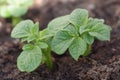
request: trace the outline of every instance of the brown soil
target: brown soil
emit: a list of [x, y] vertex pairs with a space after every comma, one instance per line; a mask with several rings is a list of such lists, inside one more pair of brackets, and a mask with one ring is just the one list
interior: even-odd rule
[[14, 40], [10, 38], [10, 33], [12, 28], [10, 19], [4, 19], [0, 18], [0, 80], [120, 80], [120, 1], [118, 0], [75, 0], [77, 1], [71, 0], [65, 0], [70, 2], [64, 2], [64, 0], [50, 0], [46, 5], [41, 8], [34, 9], [30, 10], [29, 11], [27, 15], [23, 16], [24, 20], [29, 18], [35, 21], [39, 21], [41, 26], [42, 26], [41, 29], [45, 28], [49, 21], [55, 17], [63, 15], [69, 13], [74, 9], [79, 7], [88, 9], [90, 13], [90, 16], [95, 17], [101, 18], [105, 19], [105, 20], [107, 24], [112, 26], [111, 38], [111, 42], [101, 42], [96, 40], [93, 46], [91, 53], [88, 57], [80, 57], [78, 62], [77, 60], [77, 62], [72, 59], [68, 52], [64, 55], [59, 56], [53, 53], [53, 57], [55, 58], [55, 64], [57, 65], [55, 71], [51, 72], [45, 65], [41, 65], [37, 70], [31, 73], [26, 73], [20, 72], [17, 68], [16, 64], [16, 60], [18, 56], [21, 51], [22, 44], [18, 42], [20, 41], [18, 40]]

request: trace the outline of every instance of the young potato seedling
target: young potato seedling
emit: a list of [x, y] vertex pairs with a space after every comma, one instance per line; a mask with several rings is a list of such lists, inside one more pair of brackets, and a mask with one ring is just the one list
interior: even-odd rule
[[76, 60], [78, 60], [79, 56], [86, 56], [90, 53], [91, 47], [92, 43], [93, 45], [94, 39], [97, 39], [103, 41], [107, 40], [108, 42], [110, 39], [110, 32], [111, 28], [107, 25], [104, 24], [104, 20], [103, 19], [99, 19], [88, 17], [88, 11], [84, 9], [75, 9], [71, 14], [57, 18], [53, 20], [48, 24], [48, 28], [49, 32], [53, 34], [53, 38], [51, 44], [51, 49], [56, 53], [59, 55], [60, 55], [64, 54], [67, 49], [69, 50], [71, 56]]
[[23, 46], [22, 50], [23, 49], [22, 53], [19, 56], [17, 60], [17, 65], [20, 71], [32, 72], [34, 70], [41, 64], [43, 63], [41, 62], [45, 62], [50, 69], [54, 68], [53, 67], [52, 59], [51, 57], [51, 53], [50, 55], [51, 50], [48, 45], [45, 41], [45, 38], [48, 38], [44, 36], [40, 36], [44, 33], [41, 31], [39, 33], [39, 27], [38, 23], [35, 23], [35, 24], [30, 20], [24, 20], [26, 21], [22, 21], [18, 24], [16, 26], [13, 30], [11, 34], [12, 37], [15, 38], [20, 38], [21, 40], [21, 42], [28, 42]]
[[4, 18], [12, 18], [13, 23], [12, 21], [13, 25], [14, 25], [22, 19], [20, 17], [26, 13], [29, 7], [33, 4], [34, 0], [0, 0], [0, 16]]
[[27, 42], [27, 44], [23, 46], [23, 50], [17, 60], [17, 65], [19, 69], [19, 70], [23, 71], [30, 72], [34, 70], [43, 62], [45, 62], [50, 69], [53, 69], [53, 65], [51, 57], [51, 51], [53, 51], [57, 54], [60, 55], [64, 54], [67, 49], [69, 50], [71, 56], [77, 61], [80, 55], [81, 56], [86, 56], [90, 53], [91, 47], [94, 41], [94, 39], [102, 40], [103, 41], [107, 40], [108, 42], [110, 39], [110, 34], [111, 28], [107, 25], [104, 24], [104, 20], [100, 19], [94, 19], [90, 17], [88, 17], [88, 11], [84, 9], [75, 9], [71, 14], [56, 18], [49, 23], [47, 28], [39, 32], [39, 28], [38, 23], [36, 23], [34, 24], [31, 20], [27, 20], [23, 21], [16, 25], [11, 34], [11, 37], [16, 38], [20, 38], [22, 42]]

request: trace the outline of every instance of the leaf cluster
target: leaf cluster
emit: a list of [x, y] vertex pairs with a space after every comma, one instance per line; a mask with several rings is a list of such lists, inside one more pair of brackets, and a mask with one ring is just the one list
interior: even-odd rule
[[14, 17], [19, 17], [25, 14], [27, 11], [30, 5], [31, 6], [33, 4], [34, 0], [0, 0], [0, 16], [5, 18]]
[[17, 65], [19, 69], [19, 70], [23, 71], [30, 72], [36, 69], [42, 62], [44, 58], [44, 56], [42, 52], [43, 52], [43, 49], [47, 49], [48, 47], [48, 46], [44, 41], [43, 39], [40, 39], [39, 32], [39, 24], [37, 23], [34, 24], [31, 20], [24, 20], [26, 21], [22, 21], [18, 24], [16, 26], [13, 30], [11, 34], [11, 37], [16, 38], [20, 38], [21, 40], [21, 42], [25, 42], [27, 43], [23, 46], [22, 50], [23, 48], [23, 50], [19, 56], [17, 60]]
[[[64, 54], [67, 49], [69, 51], [71, 56], [76, 60], [78, 60], [79, 56], [85, 56], [89, 54], [91, 49], [91, 45], [92, 45], [95, 39], [101, 40], [103, 41], [107, 40], [108, 42], [110, 39], [110, 32], [111, 28], [107, 25], [104, 24], [104, 20], [103, 19], [99, 19], [88, 17], [88, 11], [84, 9], [75, 9], [71, 14], [59, 17], [54, 19], [49, 23], [47, 28], [41, 31], [39, 31], [39, 27], [38, 23], [36, 23], [34, 24], [31, 20], [27, 20], [23, 21], [16, 25], [11, 34], [11, 37], [16, 38], [20, 38], [22, 42], [27, 42], [27, 44], [23, 46], [23, 50], [17, 60], [17, 65], [20, 70], [30, 72], [34, 70], [44, 61], [49, 62], [48, 58], [49, 59], [48, 55], [50, 55], [51, 50], [55, 52], [56, 54], [60, 55]], [[49, 64], [51, 63], [47, 63]]]
[[83, 55], [84, 56], [85, 56], [91, 52], [89, 51], [88, 50], [94, 41], [95, 38], [99, 40], [105, 41], [105, 40], [109, 41], [110, 39], [110, 32], [111, 28], [107, 25], [104, 24], [104, 20], [102, 19], [96, 19], [96, 18], [94, 19], [90, 17], [88, 17], [88, 11], [84, 9], [75, 9], [71, 14], [57, 18], [53, 20], [48, 24], [48, 28], [51, 33], [53, 33], [53, 37], [54, 36], [52, 41], [51, 44], [52, 49], [55, 53], [60, 54], [58, 55], [64, 54], [67, 49], [69, 50], [71, 56], [76, 60], [78, 60], [79, 56]]

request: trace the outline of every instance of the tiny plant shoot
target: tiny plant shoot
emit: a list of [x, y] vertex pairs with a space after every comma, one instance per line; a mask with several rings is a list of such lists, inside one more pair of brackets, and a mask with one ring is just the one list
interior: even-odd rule
[[107, 25], [104, 24], [104, 20], [103, 19], [99, 19], [88, 17], [88, 11], [84, 9], [75, 9], [71, 14], [56, 18], [49, 23], [47, 28], [41, 31], [39, 31], [39, 28], [38, 23], [36, 23], [34, 24], [31, 20], [27, 20], [23, 21], [16, 25], [11, 34], [11, 37], [16, 38], [20, 38], [22, 42], [26, 42], [28, 43], [23, 46], [23, 50], [17, 60], [17, 65], [19, 69], [19, 70], [23, 71], [30, 72], [34, 70], [43, 62], [45, 62], [47, 66], [51, 69], [53, 68], [53, 64], [51, 58], [51, 51], [53, 51], [57, 54], [60, 55], [64, 54], [67, 49], [68, 49], [69, 52], [73, 59], [77, 61], [80, 55], [81, 56], [86, 56], [90, 53], [91, 47], [91, 46], [96, 38], [97, 39], [103, 41], [109, 41], [110, 39], [110, 34], [111, 28]]
[[50, 33], [54, 33], [52, 34], [54, 35], [51, 43], [52, 50], [59, 55], [64, 54], [67, 49], [68, 49], [68, 52], [69, 50], [71, 56], [77, 61], [79, 57], [79, 56], [83, 55], [81, 56], [86, 56], [90, 53], [91, 47], [92, 43], [93, 45], [94, 39], [97, 39], [103, 41], [107, 40], [108, 42], [110, 39], [110, 32], [111, 28], [107, 25], [104, 24], [104, 20], [103, 19], [99, 19], [88, 17], [88, 11], [84, 9], [75, 9], [71, 14], [57, 18], [53, 20], [48, 24], [48, 28]]
[[22, 19], [20, 17], [26, 13], [29, 7], [33, 4], [34, 0], [0, 0], [0, 16], [4, 18], [12, 18], [13, 22], [13, 25], [20, 21]]
[[[31, 20], [24, 20], [26, 21], [22, 21], [16, 25], [16, 26], [13, 30], [11, 34], [12, 37], [15, 38], [20, 38], [21, 40], [21, 42], [25, 42], [27, 43], [23, 46], [22, 50], [23, 49], [22, 53], [19, 56], [17, 60], [17, 65], [20, 71], [23, 71], [30, 72], [34, 70], [41, 64], [45, 62], [50, 69], [54, 68], [51, 66], [53, 66], [51, 58], [51, 53], [50, 55], [51, 49], [47, 46], [49, 45], [45, 42], [45, 38], [44, 37], [46, 36], [42, 36], [42, 33], [44, 32], [40, 31], [39, 33], [39, 24], [37, 23], [34, 24]], [[47, 39], [47, 36], [46, 37]]]

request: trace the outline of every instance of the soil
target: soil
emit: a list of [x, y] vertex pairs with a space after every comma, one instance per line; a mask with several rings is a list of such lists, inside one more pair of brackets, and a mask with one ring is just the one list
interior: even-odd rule
[[52, 54], [55, 59], [56, 68], [52, 73], [44, 64], [39, 67], [38, 69], [33, 72], [29, 73], [21, 72], [17, 69], [16, 62], [16, 60], [22, 50], [21, 49], [22, 45], [19, 41], [17, 38], [17, 40], [10, 38], [10, 33], [12, 29], [11, 21], [10, 19], [6, 19], [0, 18], [0, 80], [120, 80], [120, 0], [49, 0], [45, 5], [40, 8], [38, 8], [30, 9], [27, 14], [22, 18], [25, 19], [32, 19], [32, 20], [40, 22], [41, 28], [41, 29], [45, 28], [50, 20], [58, 16], [64, 15], [70, 13], [73, 9], [78, 8], [86, 8], [90, 12], [90, 16], [105, 19], [105, 23], [111, 26], [112, 27], [111, 36], [111, 41], [109, 42], [101, 42], [96, 40], [92, 47], [93, 48], [90, 55], [87, 57], [80, 57], [78, 61], [77, 62], [72, 59], [68, 52], [66, 52], [66, 54], [59, 56], [53, 53]]

